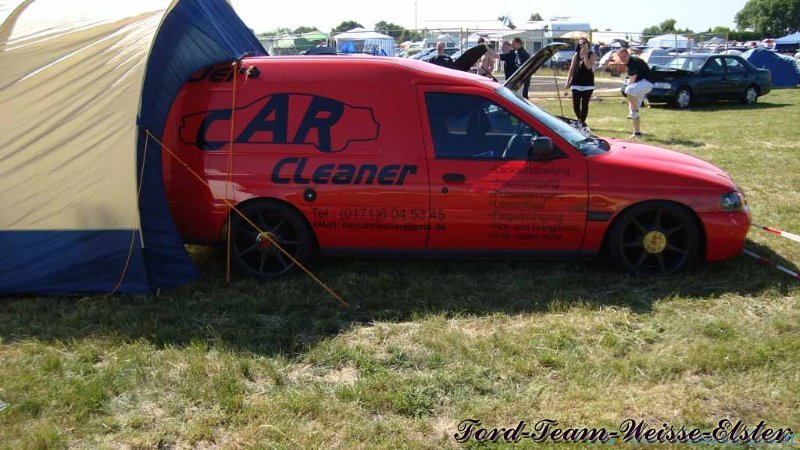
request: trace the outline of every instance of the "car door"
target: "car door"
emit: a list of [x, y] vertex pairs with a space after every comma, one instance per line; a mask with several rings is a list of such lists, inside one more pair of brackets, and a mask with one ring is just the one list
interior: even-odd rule
[[725, 63], [728, 80], [728, 88], [726, 94], [727, 97], [731, 99], [736, 99], [741, 98], [749, 84], [750, 83], [748, 70], [743, 63], [733, 56], [727, 56], [723, 58]]
[[[432, 251], [451, 251], [555, 254], [560, 255], [578, 252], [582, 244], [586, 221], [588, 183], [585, 161], [581, 155], [535, 119], [498, 96], [482, 90], [478, 91], [467, 88], [437, 87], [421, 87], [420, 94], [429, 167], [431, 208], [428, 247]], [[556, 158], [548, 161], [529, 161], [531, 139], [540, 136], [552, 137], [555, 143]]]
[[721, 57], [710, 57], [700, 71], [693, 88], [696, 97], [703, 98], [709, 100], [718, 100], [727, 96], [730, 89], [725, 72], [724, 64]]

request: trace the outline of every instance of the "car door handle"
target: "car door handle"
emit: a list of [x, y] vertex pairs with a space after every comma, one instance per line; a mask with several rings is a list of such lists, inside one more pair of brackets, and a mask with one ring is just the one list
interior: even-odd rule
[[460, 184], [466, 182], [466, 176], [462, 174], [458, 173], [447, 173], [442, 175], [442, 179], [445, 183], [452, 184]]

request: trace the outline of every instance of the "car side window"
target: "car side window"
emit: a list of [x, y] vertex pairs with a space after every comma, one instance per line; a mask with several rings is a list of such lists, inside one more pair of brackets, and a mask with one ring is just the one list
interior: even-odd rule
[[703, 73], [720, 74], [724, 73], [724, 68], [722, 62], [719, 58], [710, 58], [703, 69]]
[[436, 159], [528, 159], [531, 140], [537, 136], [536, 132], [517, 117], [499, 105], [483, 97], [474, 95], [443, 93], [426, 93], [426, 102]]
[[740, 61], [735, 58], [725, 58], [726, 65], [729, 73], [740, 73], [745, 71], [745, 67]]

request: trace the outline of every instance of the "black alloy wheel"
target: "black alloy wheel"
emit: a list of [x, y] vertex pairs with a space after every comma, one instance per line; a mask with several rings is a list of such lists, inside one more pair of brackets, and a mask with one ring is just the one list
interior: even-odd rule
[[314, 246], [313, 232], [302, 216], [286, 204], [267, 200], [258, 200], [246, 204], [239, 210], [247, 217], [247, 221], [234, 211], [230, 212], [231, 240], [231, 260], [239, 272], [258, 278], [273, 278], [287, 273], [297, 268], [296, 262], [306, 265], [311, 258]]
[[675, 204], [663, 202], [649, 202], [634, 206], [622, 214], [615, 222], [610, 230], [609, 251], [612, 258], [619, 267], [635, 275], [664, 275], [686, 270], [697, 259], [699, 244], [699, 232], [694, 219], [686, 209]]

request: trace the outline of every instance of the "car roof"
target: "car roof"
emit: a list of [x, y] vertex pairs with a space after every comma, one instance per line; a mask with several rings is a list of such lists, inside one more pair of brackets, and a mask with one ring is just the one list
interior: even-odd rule
[[714, 56], [731, 56], [729, 55], [722, 55], [710, 53], [702, 53], [698, 54], [696, 53], [694, 54], [680, 54], [675, 56], [678, 57], [682, 57], [699, 59], [702, 58], [706, 58]]
[[245, 58], [242, 64], [250, 64], [258, 66], [269, 66], [274, 64], [298, 66], [297, 70], [313, 70], [314, 66], [345, 66], [349, 68], [356, 67], [360, 70], [375, 71], [398, 69], [427, 78], [426, 82], [440, 82], [467, 85], [475, 83], [496, 88], [497, 84], [489, 79], [478, 75], [442, 67], [423, 61], [415, 59], [357, 54], [341, 54], [337, 55], [320, 55], [262, 56]]

